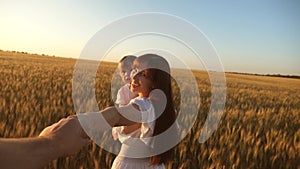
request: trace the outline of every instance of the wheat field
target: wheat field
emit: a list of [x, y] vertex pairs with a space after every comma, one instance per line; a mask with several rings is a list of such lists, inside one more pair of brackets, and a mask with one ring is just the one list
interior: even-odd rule
[[[227, 89], [226, 103], [223, 115], [215, 132], [205, 143], [199, 144], [198, 139], [211, 103], [211, 92], [209, 78], [206, 72], [195, 71], [194, 74], [196, 78], [201, 99], [200, 108], [195, 124], [184, 139], [175, 147], [175, 158], [171, 163], [167, 164], [167, 168], [182, 169], [215, 168], [300, 168], [300, 79], [292, 78], [247, 75], [226, 73]], [[73, 59], [16, 52], [0, 51], [0, 136], [7, 138], [34, 137], [40, 133], [43, 128], [69, 115], [75, 114], [72, 97], [72, 84], [73, 68], [77, 60]], [[50, 162], [44, 169], [101, 169], [110, 168], [115, 155], [92, 143], [73, 156], [60, 158]], [[113, 104], [110, 87], [111, 78], [116, 68], [116, 64], [106, 63], [101, 65], [97, 73], [96, 88], [95, 92], [99, 108], [102, 109]], [[181, 98], [174, 83], [174, 100], [177, 104]], [[187, 113], [185, 120], [191, 120]]]

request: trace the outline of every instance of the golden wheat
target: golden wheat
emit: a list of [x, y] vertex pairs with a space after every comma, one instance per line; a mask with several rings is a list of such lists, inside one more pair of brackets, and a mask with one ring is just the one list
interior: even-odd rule
[[[205, 72], [195, 72], [194, 73], [197, 81], [201, 98], [201, 105], [196, 122], [188, 134], [175, 149], [175, 157], [173, 162], [167, 165], [168, 168], [273, 168], [298, 168], [300, 156], [300, 79], [232, 74], [226, 74], [227, 86], [227, 95], [224, 113], [216, 131], [205, 143], [198, 143], [201, 129], [205, 121], [211, 102], [210, 84], [208, 76]], [[72, 97], [72, 82], [73, 70], [76, 60], [14, 52], [8, 52], [0, 51], [0, 137], [26, 137], [37, 136], [43, 128], [71, 114], [75, 114]], [[99, 169], [110, 168], [115, 155], [102, 149], [94, 143], [84, 148], [77, 155], [70, 157], [60, 158], [49, 163], [45, 168], [63, 169], [76, 168]], [[116, 68], [116, 64], [102, 64], [97, 73], [96, 88], [96, 95], [99, 108], [104, 108], [112, 104], [110, 85], [112, 75]], [[174, 98], [176, 105], [185, 106], [180, 104], [180, 96], [177, 85], [173, 82], [175, 90]], [[185, 122], [193, 120], [188, 114], [184, 118]]]

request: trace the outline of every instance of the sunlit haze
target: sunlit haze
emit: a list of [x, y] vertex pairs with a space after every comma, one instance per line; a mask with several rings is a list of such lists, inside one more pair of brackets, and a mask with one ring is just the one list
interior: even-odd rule
[[[91, 37], [102, 28], [120, 18], [134, 14], [145, 12], [159, 12], [174, 15], [186, 20], [201, 30], [214, 46], [226, 72], [234, 72], [268, 74], [300, 75], [300, 31], [300, 1], [295, 0], [283, 1], [279, 0], [253, 1], [180, 1], [169, 0], [161, 1], [157, 0], [151, 1], [138, 0], [108, 1], [80, 1], [54, 0], [48, 1], [34, 0], [28, 1], [0, 0], [0, 9], [1, 28], [0, 35], [0, 49], [3, 50], [24, 52], [78, 58], [82, 50]], [[108, 53], [108, 60], [116, 61], [126, 54], [138, 53], [143, 49], [163, 46], [167, 44], [173, 47], [172, 51], [182, 62], [192, 62], [192, 53], [177, 42], [171, 39], [148, 35], [141, 37], [134, 37], [120, 43]], [[147, 44], [155, 44], [148, 47]]]

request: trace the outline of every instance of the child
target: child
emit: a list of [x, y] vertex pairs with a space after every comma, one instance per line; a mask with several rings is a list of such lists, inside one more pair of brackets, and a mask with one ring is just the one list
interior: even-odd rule
[[117, 99], [115, 103], [120, 107], [120, 106], [124, 106], [128, 104], [132, 98], [134, 98], [136, 95], [131, 92], [130, 89], [130, 83], [131, 81], [130, 76], [132, 68], [133, 61], [136, 59], [136, 56], [130, 55], [126, 55], [128, 56], [124, 56], [119, 62], [118, 66], [119, 72], [123, 82], [125, 83], [125, 85], [121, 87], [118, 91], [117, 95]]
[[[130, 75], [131, 73], [133, 61], [136, 59], [136, 56], [130, 55], [126, 55], [128, 56], [124, 56], [119, 62], [118, 67], [120, 76], [125, 85], [121, 87], [118, 91], [117, 96], [115, 103], [120, 107], [127, 105], [130, 101], [132, 99], [138, 95], [134, 94], [130, 91], [130, 85], [131, 79]], [[126, 134], [131, 132], [139, 127], [139, 124], [135, 124], [135, 125], [124, 127], [125, 126], [118, 127], [114, 127], [112, 130], [112, 134], [114, 139], [116, 140], [118, 139], [120, 134]]]

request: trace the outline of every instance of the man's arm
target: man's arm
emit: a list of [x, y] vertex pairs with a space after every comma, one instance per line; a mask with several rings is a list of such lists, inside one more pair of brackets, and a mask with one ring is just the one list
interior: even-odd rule
[[0, 139], [0, 168], [11, 169], [19, 168], [30, 169], [42, 168], [48, 161], [55, 158], [55, 154], [54, 154], [52, 149], [56, 147], [50, 142], [52, 141], [48, 139], [36, 137], [37, 138], [30, 138], [8, 139]]
[[63, 119], [56, 123], [44, 129], [41, 133], [39, 137], [31, 138], [0, 139], [0, 168], [11, 169], [9, 168], [16, 169], [14, 168], [34, 169], [41, 168], [51, 160], [55, 159], [59, 157], [73, 154], [80, 150], [83, 146], [88, 144], [90, 142], [88, 138], [83, 131], [79, 123], [77, 118], [73, 116]]

